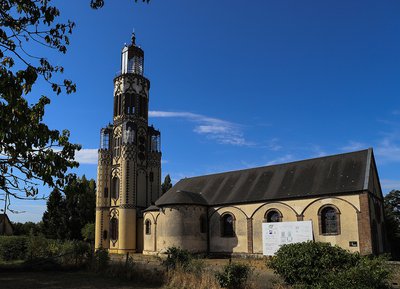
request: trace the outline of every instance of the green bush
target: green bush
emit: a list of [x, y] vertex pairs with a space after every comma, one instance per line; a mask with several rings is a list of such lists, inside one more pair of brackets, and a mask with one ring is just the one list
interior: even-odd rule
[[0, 260], [6, 261], [17, 260], [23, 260], [26, 258], [27, 250], [27, 237], [23, 236], [0, 236]]
[[32, 234], [28, 236], [0, 236], [0, 260], [6, 261], [17, 260], [23, 260], [31, 262], [47, 259], [53, 259], [54, 262], [63, 265], [81, 265], [87, 261], [91, 252], [90, 246], [86, 242], [80, 241], [69, 241], [53, 240], [47, 239], [42, 235], [36, 236]]
[[50, 240], [45, 238], [42, 234], [37, 236], [30, 234], [27, 239], [27, 259], [30, 261], [42, 259], [44, 259], [52, 256], [52, 252], [50, 251], [49, 250], [50, 244]]
[[274, 257], [269, 260], [267, 265], [283, 278], [286, 282], [296, 288], [321, 288], [328, 289], [345, 288], [349, 289], [374, 288], [386, 288], [390, 272], [383, 258], [369, 258], [361, 256], [357, 253], [351, 253], [337, 246], [331, 246], [329, 243], [309, 242], [304, 243], [300, 243], [285, 245], [280, 248]]
[[166, 253], [168, 254], [167, 259], [164, 260], [162, 264], [168, 269], [175, 269], [178, 267], [183, 269], [184, 270], [188, 270], [190, 266], [193, 259], [193, 255], [188, 251], [180, 248], [175, 247], [171, 247], [167, 249]]
[[353, 266], [341, 271], [336, 274], [330, 273], [326, 279], [325, 284], [321, 284], [321, 288], [334, 289], [339, 288], [360, 289], [391, 288], [389, 282], [391, 271], [386, 263], [386, 259], [381, 257], [369, 258], [370, 257], [361, 256], [357, 263]]
[[249, 277], [251, 273], [251, 269], [248, 265], [244, 264], [234, 263], [230, 263], [225, 266], [223, 271], [219, 272], [215, 275], [220, 286], [224, 288], [233, 289], [244, 288]]
[[106, 270], [109, 266], [110, 259], [108, 251], [105, 249], [99, 248], [101, 249], [96, 250], [93, 260], [94, 261], [93, 268], [95, 271], [96, 272], [105, 272]]

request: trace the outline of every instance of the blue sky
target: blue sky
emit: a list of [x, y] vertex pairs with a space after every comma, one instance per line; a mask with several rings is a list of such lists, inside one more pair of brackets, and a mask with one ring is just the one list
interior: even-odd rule
[[[134, 27], [138, 44], [145, 50], [145, 75], [151, 80], [150, 101], [150, 122], [162, 132], [163, 174], [170, 174], [174, 183], [184, 177], [286, 162], [373, 147], [384, 192], [400, 187], [400, 34], [399, 1], [336, 1], [263, 0], [257, 1], [163, 1], [151, 0], [149, 5], [129, 0], [107, 1], [103, 9], [96, 11], [89, 9], [89, 0], [54, 1], [60, 7], [63, 17], [74, 20], [77, 26], [72, 36], [68, 53], [64, 56], [49, 55], [54, 62], [65, 66], [65, 77], [73, 79], [77, 84], [77, 92], [72, 95], [53, 96], [44, 120], [53, 128], [71, 130], [71, 141], [82, 144], [83, 150], [77, 154], [82, 165], [76, 172], [96, 179], [97, 152], [100, 128], [112, 120], [113, 79], [120, 68], [120, 53], [124, 43], [129, 42]], [[13, 221], [40, 220], [45, 207], [45, 202], [15, 202], [14, 209], [26, 209], [27, 213], [10, 216]], [[41, 93], [49, 89], [39, 84], [34, 92]]]

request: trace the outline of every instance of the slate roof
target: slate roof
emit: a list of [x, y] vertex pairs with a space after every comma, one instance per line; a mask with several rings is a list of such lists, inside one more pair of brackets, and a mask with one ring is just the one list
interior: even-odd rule
[[291, 199], [309, 197], [314, 197], [347, 193], [360, 191], [368, 189], [369, 173], [371, 167], [372, 149], [365, 150], [281, 164], [228, 172], [182, 179], [155, 202], [157, 207], [175, 204], [220, 205], [229, 204]]

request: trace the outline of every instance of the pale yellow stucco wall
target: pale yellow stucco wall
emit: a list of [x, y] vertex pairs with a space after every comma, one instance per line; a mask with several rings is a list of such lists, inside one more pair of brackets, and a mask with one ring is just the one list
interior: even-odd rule
[[[200, 233], [200, 217], [207, 214], [206, 208], [201, 206], [186, 205], [184, 206], [172, 206], [161, 209], [157, 214], [154, 212], [147, 212], [144, 216], [144, 222], [148, 219], [156, 219], [156, 224], [152, 220], [152, 234], [148, 235], [144, 234], [144, 253], [153, 252], [155, 247], [157, 251], [165, 252], [166, 249], [170, 247], [178, 247], [187, 249], [192, 252], [205, 252], [207, 249], [207, 233]], [[153, 238], [157, 238], [155, 243]], [[143, 230], [145, 230], [145, 226], [143, 226]]]
[[[359, 195], [355, 194], [336, 197], [312, 198], [274, 202], [247, 204], [242, 204], [211, 208], [208, 209], [209, 223], [209, 252], [242, 253], [262, 254], [262, 225], [266, 212], [271, 209], [277, 209], [281, 213], [283, 221], [311, 220], [313, 225], [313, 235], [315, 241], [328, 242], [353, 252], [359, 252], [358, 213], [360, 209]], [[149, 252], [161, 252], [172, 246], [180, 247], [189, 250], [207, 252], [206, 234], [200, 234], [198, 221], [201, 214], [205, 212], [203, 207], [189, 206], [173, 206], [164, 208], [159, 212], [147, 212], [144, 219], [151, 218], [157, 222], [152, 221], [152, 232], [157, 231], [156, 235], [145, 236], [144, 251]], [[328, 236], [321, 235], [319, 224], [318, 212], [323, 205], [333, 205], [340, 211], [340, 234]], [[221, 237], [221, 225], [220, 218], [225, 213], [231, 213], [234, 217], [235, 237]], [[350, 247], [349, 242], [357, 242], [357, 247]]]

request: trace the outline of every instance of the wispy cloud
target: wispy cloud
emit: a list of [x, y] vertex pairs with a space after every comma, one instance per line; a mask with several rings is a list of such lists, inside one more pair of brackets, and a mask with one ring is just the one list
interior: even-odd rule
[[382, 189], [386, 191], [396, 190], [400, 190], [400, 180], [382, 179], [381, 182]]
[[400, 110], [396, 110], [392, 111], [392, 114], [395, 115], [400, 115]]
[[242, 130], [241, 126], [237, 124], [224, 120], [193, 113], [189, 112], [182, 112], [160, 111], [149, 111], [149, 116], [152, 117], [175, 118], [183, 118], [192, 122], [196, 124], [193, 131], [198, 134], [205, 135], [207, 138], [212, 139], [221, 144], [226, 144], [240, 146], [247, 146], [253, 144], [245, 140]]
[[294, 156], [291, 154], [287, 154], [283, 156], [272, 160], [266, 163], [266, 165], [271, 165], [284, 163], [289, 162], [294, 160]]
[[277, 138], [272, 138], [272, 139], [268, 141], [267, 148], [271, 150], [272, 151], [278, 151], [282, 149], [282, 147], [279, 143], [279, 139]]
[[375, 150], [375, 154], [383, 161], [388, 162], [396, 162], [400, 161], [400, 144], [397, 142], [391, 137], [385, 137], [377, 146]]
[[79, 162], [81, 164], [97, 164], [98, 160], [98, 150], [96, 149], [81, 149], [80, 151], [76, 151], [75, 156], [75, 160]]
[[351, 151], [355, 151], [365, 149], [368, 147], [367, 145], [361, 142], [354, 141], [350, 141], [347, 145], [342, 147], [341, 150], [348, 152]]

